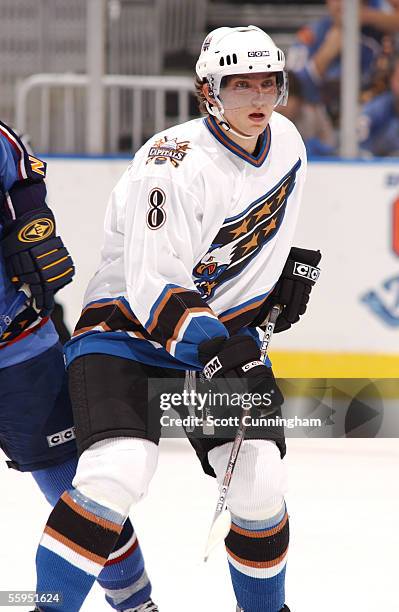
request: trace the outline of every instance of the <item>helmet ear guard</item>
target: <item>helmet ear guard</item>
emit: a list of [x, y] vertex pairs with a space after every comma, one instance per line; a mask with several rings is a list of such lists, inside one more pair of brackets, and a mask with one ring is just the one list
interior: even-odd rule
[[289, 92], [289, 85], [287, 72], [284, 70], [276, 74], [278, 91], [279, 91], [279, 96], [275, 105], [275, 107], [280, 105], [285, 107], [287, 104]]

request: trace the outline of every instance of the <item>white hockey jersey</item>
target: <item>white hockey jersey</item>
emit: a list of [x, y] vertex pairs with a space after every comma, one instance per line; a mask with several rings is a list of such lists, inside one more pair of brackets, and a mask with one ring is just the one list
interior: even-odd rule
[[89, 284], [84, 300], [85, 306], [67, 351], [68, 362], [80, 355], [95, 352], [109, 353], [161, 366], [182, 368], [201, 368], [197, 354], [198, 344], [213, 337], [239, 333], [247, 333], [266, 298], [279, 278], [291, 247], [300, 204], [306, 169], [306, 153], [302, 139], [293, 124], [284, 117], [274, 112], [268, 125], [258, 142], [257, 150], [253, 156], [233, 142], [212, 117], [194, 120], [171, 128], [155, 136], [140, 149], [112, 193], [105, 218], [105, 234], [101, 265]]

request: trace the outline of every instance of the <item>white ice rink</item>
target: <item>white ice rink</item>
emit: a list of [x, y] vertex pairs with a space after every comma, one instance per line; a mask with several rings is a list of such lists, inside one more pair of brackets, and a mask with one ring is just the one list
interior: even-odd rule
[[[399, 442], [395, 440], [324, 440], [289, 440], [286, 462], [289, 475], [290, 489], [287, 499], [291, 528], [291, 541], [287, 575], [287, 602], [293, 612], [399, 612], [398, 566], [399, 536]], [[146, 557], [148, 571], [153, 583], [153, 595], [162, 612], [234, 612], [234, 598], [222, 546], [204, 566], [202, 555], [217, 496], [216, 483], [203, 475], [200, 466], [186, 441], [163, 441], [162, 443], [159, 466], [148, 496], [135, 510], [133, 519]], [[1, 513], [0, 590], [34, 590], [34, 558], [37, 541], [50, 509], [28, 474], [19, 474], [1, 464], [0, 469], [2, 508]], [[83, 608], [83, 612], [102, 612], [110, 609], [104, 602], [100, 589], [94, 588]], [[10, 612], [30, 609], [21, 607], [4, 608]]]

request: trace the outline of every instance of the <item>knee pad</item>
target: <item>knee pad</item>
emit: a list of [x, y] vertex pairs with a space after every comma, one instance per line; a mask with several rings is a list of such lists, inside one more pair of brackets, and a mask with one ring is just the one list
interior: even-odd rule
[[[285, 468], [277, 446], [274, 442], [266, 440], [244, 440], [237, 461], [227, 497], [227, 504], [231, 512], [235, 515], [246, 520], [257, 521], [266, 519], [273, 516], [279, 512], [284, 502], [284, 497], [287, 487]], [[215, 472], [219, 485], [222, 483], [233, 443], [229, 442], [208, 452], [208, 459]]]
[[148, 487], [156, 469], [158, 457], [158, 449], [157, 445], [146, 440], [135, 438], [112, 438], [96, 443], [83, 452], [79, 460], [75, 477], [72, 484], [80, 492], [96, 502], [114, 510], [125, 516], [128, 515], [130, 507], [135, 504], [147, 494]]

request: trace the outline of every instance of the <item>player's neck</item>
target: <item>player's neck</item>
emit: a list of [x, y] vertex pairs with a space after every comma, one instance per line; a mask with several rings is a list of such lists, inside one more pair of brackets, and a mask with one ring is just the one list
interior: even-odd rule
[[224, 128], [220, 126], [220, 122], [218, 121], [221, 130], [227, 134], [230, 140], [237, 144], [248, 153], [252, 155], [257, 147], [259, 136], [255, 135], [252, 139], [241, 138], [235, 134], [230, 131], [225, 132]]
[[258, 140], [259, 136], [256, 136], [252, 139], [241, 139], [238, 137], [229, 133], [230, 137], [237, 144], [247, 152], [252, 155], [255, 151], [257, 147]]

